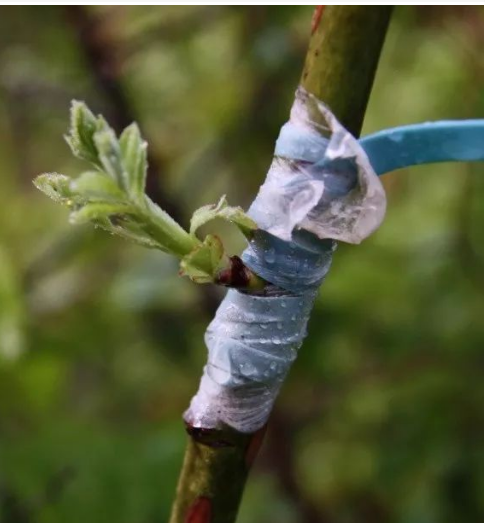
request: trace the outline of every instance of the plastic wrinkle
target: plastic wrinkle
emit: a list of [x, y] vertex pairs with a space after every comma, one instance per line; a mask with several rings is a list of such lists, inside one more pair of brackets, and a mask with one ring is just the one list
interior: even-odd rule
[[206, 333], [205, 340], [209, 353], [199, 389], [185, 415], [185, 420], [195, 427], [216, 428], [226, 425], [245, 433], [254, 432], [265, 424], [281, 386], [305, 337], [307, 324], [317, 290], [328, 272], [336, 244], [335, 239], [357, 244], [379, 226], [384, 216], [386, 203], [384, 191], [359, 144], [338, 122], [327, 107], [299, 87], [289, 121], [283, 128], [276, 145], [275, 157], [264, 184], [248, 213], [258, 224], [259, 229], [241, 257], [248, 267], [277, 288], [275, 295], [257, 296], [231, 290], [227, 293]]
[[222, 423], [242, 432], [254, 432], [263, 425], [268, 417], [277, 394], [306, 334], [306, 324], [314, 299], [314, 293], [273, 297], [261, 297], [244, 294], [234, 290], [229, 290], [207, 331], [205, 340], [210, 352], [197, 395], [193, 399], [185, 419], [194, 426], [207, 427], [218, 426]]
[[300, 87], [297, 91], [289, 122], [284, 125], [276, 144], [275, 156], [266, 179], [248, 213], [258, 224], [260, 228], [283, 240], [290, 241], [295, 230], [304, 230], [314, 234], [319, 238], [329, 238], [357, 245], [378, 228], [384, 218], [386, 207], [386, 195], [381, 183], [360, 144], [337, 120], [326, 105]]

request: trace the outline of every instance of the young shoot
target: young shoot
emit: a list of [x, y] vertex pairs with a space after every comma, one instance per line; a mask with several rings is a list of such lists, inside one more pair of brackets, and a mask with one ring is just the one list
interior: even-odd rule
[[243, 265], [237, 256], [228, 256], [218, 236], [209, 234], [202, 240], [197, 237], [197, 230], [206, 223], [216, 218], [222, 218], [236, 225], [246, 237], [250, 238], [257, 226], [240, 207], [230, 207], [223, 196], [217, 205], [208, 205], [196, 210], [191, 220], [190, 232], [183, 228], [145, 194], [147, 167], [147, 142], [142, 139], [137, 123], [130, 124], [118, 137], [102, 116], [95, 116], [83, 102], [72, 101], [70, 128], [66, 140], [74, 156], [91, 164], [90, 168], [75, 178], [56, 173], [41, 174], [33, 181], [36, 187], [55, 201], [70, 208], [70, 222], [74, 224], [91, 223], [95, 226], [149, 248], [154, 248], [175, 256], [180, 260], [180, 274], [187, 276], [197, 283], [213, 283], [255, 289], [263, 287], [264, 282]]

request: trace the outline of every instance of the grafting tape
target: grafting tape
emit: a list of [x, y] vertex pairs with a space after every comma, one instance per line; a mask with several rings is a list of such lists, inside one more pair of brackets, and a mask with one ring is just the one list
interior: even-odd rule
[[384, 130], [360, 139], [360, 143], [375, 171], [379, 175], [408, 166], [438, 162], [467, 161], [484, 161], [484, 120], [471, 120], [443, 121], [421, 123]]
[[275, 156], [266, 179], [248, 213], [258, 224], [259, 228], [242, 257], [246, 265], [274, 286], [275, 292], [265, 296], [249, 295], [232, 289], [228, 292], [206, 333], [205, 339], [209, 354], [199, 389], [185, 415], [186, 421], [197, 427], [211, 428], [228, 425], [242, 432], [254, 432], [266, 422], [276, 397], [306, 334], [306, 327], [317, 290], [329, 270], [337, 239], [358, 243], [379, 225], [385, 213], [385, 194], [360, 145], [338, 122], [327, 107], [300, 87], [296, 95], [289, 122], [283, 127], [276, 146]]
[[184, 416], [187, 422], [196, 427], [215, 428], [227, 425], [241, 432], [254, 432], [266, 422], [280, 388], [294, 360], [306, 334], [306, 327], [317, 290], [329, 270], [337, 240], [358, 244], [379, 226], [385, 214], [386, 202], [385, 194], [377, 175], [405, 166], [440, 161], [462, 161], [483, 160], [483, 121], [439, 122], [392, 129], [363, 138], [360, 142], [344, 129], [325, 105], [301, 87], [297, 90], [289, 122], [284, 125], [277, 141], [274, 158], [266, 179], [248, 213], [257, 223], [259, 228], [242, 257], [247, 266], [274, 286], [266, 296], [249, 295], [232, 289], [227, 293], [206, 333], [205, 339], [209, 354], [199, 388]]

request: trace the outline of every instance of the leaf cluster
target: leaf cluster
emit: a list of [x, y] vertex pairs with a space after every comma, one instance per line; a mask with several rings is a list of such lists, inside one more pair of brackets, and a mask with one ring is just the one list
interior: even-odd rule
[[127, 127], [118, 138], [103, 116], [95, 116], [83, 102], [72, 101], [70, 129], [66, 139], [74, 156], [91, 164], [91, 168], [75, 178], [56, 173], [45, 173], [33, 180], [36, 187], [54, 200], [70, 208], [70, 222], [74, 224], [91, 223], [114, 234], [149, 248], [155, 248], [181, 258], [181, 273], [200, 283], [214, 282], [218, 273], [229, 265], [230, 261], [219, 238], [210, 234], [201, 242], [195, 233], [204, 224], [216, 218], [222, 218], [235, 224], [245, 236], [249, 237], [257, 226], [240, 207], [230, 207], [223, 196], [217, 205], [207, 205], [195, 211], [191, 221], [190, 231], [185, 230], [145, 194], [147, 170], [147, 142], [143, 140], [138, 125], [134, 123]]

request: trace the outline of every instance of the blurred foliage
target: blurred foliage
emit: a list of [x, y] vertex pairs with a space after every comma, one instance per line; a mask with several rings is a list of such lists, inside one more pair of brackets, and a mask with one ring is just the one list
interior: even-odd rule
[[[214, 297], [176, 276], [176, 263], [161, 253], [144, 250], [97, 231], [66, 225], [66, 212], [43, 197], [30, 182], [37, 173], [54, 170], [71, 174], [78, 169], [63, 141], [71, 98], [83, 99], [112, 120], [138, 119], [159, 172], [155, 184], [181, 215], [185, 227], [192, 211], [226, 193], [230, 201], [244, 207], [251, 201], [267, 169], [279, 127], [285, 121], [302, 66], [311, 18], [310, 7], [77, 7], [0, 7], [0, 410], [0, 522], [5, 523], [162, 523], [167, 520], [185, 442], [181, 416], [195, 390], [205, 357], [203, 333], [213, 311]], [[482, 518], [483, 409], [482, 394], [483, 298], [483, 165], [424, 166], [385, 176], [390, 208], [383, 227], [361, 246], [340, 246], [333, 268], [321, 290], [309, 328], [309, 335], [277, 404], [270, 432], [243, 501], [240, 523], [422, 523], [474, 522]], [[416, 121], [483, 115], [483, 8], [470, 6], [398, 7], [385, 46], [365, 124], [365, 132]], [[229, 227], [224, 241], [237, 253], [245, 242]]]

